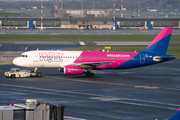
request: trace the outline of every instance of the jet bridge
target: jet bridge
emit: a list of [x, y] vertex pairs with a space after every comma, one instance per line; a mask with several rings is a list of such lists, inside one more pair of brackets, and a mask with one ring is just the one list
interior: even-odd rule
[[40, 102], [36, 102], [36, 100], [34, 99], [28, 99], [26, 102], [26, 104], [17, 104], [11, 103], [11, 105], [9, 106], [0, 106], [0, 120], [64, 120], [64, 108], [66, 107], [59, 105], [55, 105], [47, 103]]

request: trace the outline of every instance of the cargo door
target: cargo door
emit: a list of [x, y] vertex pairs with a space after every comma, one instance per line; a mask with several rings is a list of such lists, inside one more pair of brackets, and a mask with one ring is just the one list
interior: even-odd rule
[[33, 62], [38, 62], [38, 53], [33, 53]]

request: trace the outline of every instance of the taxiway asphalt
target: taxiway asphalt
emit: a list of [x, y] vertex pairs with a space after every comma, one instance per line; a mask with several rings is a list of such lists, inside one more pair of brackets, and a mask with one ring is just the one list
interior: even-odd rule
[[[57, 69], [37, 69], [43, 73], [43, 77], [39, 78], [35, 77], [29, 78], [17, 78], [13, 79], [4, 77], [4, 72], [13, 67], [17, 67], [6, 61], [14, 58], [1, 58], [0, 65], [0, 105], [9, 104], [12, 102], [19, 103], [25, 103], [26, 99], [36, 99], [39, 101], [49, 102], [49, 103], [65, 105], [65, 114], [66, 118], [77, 118], [85, 120], [156, 120], [162, 120], [167, 119], [174, 115], [180, 106], [180, 59], [178, 59], [159, 64], [139, 68], [120, 70], [105, 70], [95, 71], [95, 78], [88, 78], [83, 75], [69, 76], [59, 72]], [[64, 49], [81, 46], [80, 44], [74, 42], [70, 43], [57, 43], [52, 46], [48, 44], [36, 43], [38, 44], [26, 43], [20, 43], [16, 42], [4, 42], [0, 43], [0, 55], [4, 55], [5, 50], [10, 56], [13, 54], [8, 51], [15, 51], [14, 55], [19, 55], [18, 51], [24, 51], [28, 45], [28, 50], [42, 49], [47, 50]], [[25, 34], [29, 31], [13, 30], [3, 30], [0, 34]], [[93, 34], [97, 32], [92, 33], [93, 30], [86, 31], [78, 30], [72, 32], [71, 30], [64, 30], [76, 34]], [[40, 33], [45, 34], [59, 34], [59, 33], [54, 31], [50, 32], [45, 31]], [[106, 34], [111, 32], [115, 34], [118, 32], [103, 30], [102, 31]], [[152, 34], [157, 34], [162, 30], [154, 30]], [[126, 34], [127, 30], [120, 30], [122, 34]], [[179, 30], [174, 30], [175, 34], [179, 34]], [[33, 34], [37, 34], [35, 30]], [[148, 29], [147, 34], [150, 34]], [[144, 30], [138, 31], [145, 32]], [[63, 34], [67, 33], [60, 33]]]
[[0, 104], [10, 104], [11, 102], [20, 103], [24, 103], [26, 99], [32, 98], [41, 101], [57, 104], [65, 105], [65, 116], [90, 120], [158, 120], [162, 120], [167, 119], [174, 115], [180, 106], [180, 59], [174, 60], [159, 64], [139, 68], [120, 70], [107, 70], [95, 71], [96, 78], [88, 78], [83, 75], [69, 76], [59, 72], [57, 69], [37, 69], [43, 73], [43, 77], [39, 78], [34, 77], [30, 78], [17, 78], [13, 79], [4, 77], [4, 72], [9, 70], [9, 68], [14, 67], [18, 67], [13, 65], [0, 65]]

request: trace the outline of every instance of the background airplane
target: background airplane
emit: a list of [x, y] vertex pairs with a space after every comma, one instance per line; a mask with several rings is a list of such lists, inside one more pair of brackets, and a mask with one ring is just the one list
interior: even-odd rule
[[173, 29], [172, 27], [165, 27], [159, 34], [150, 44], [144, 51], [138, 52], [103, 52], [81, 51], [55, 51], [41, 50], [31, 51], [25, 52], [18, 57], [13, 60], [13, 63], [18, 66], [34, 68], [34, 72], [36, 72], [38, 77], [42, 76], [42, 72], [37, 72], [37, 68], [57, 68], [65, 74], [69, 75], [86, 74], [86, 76], [90, 77], [94, 77], [94, 72], [93, 74], [92, 70], [111, 69], [122, 69], [140, 67], [153, 64], [164, 62], [166, 61], [175, 59], [175, 56], [166, 54], [171, 36]]

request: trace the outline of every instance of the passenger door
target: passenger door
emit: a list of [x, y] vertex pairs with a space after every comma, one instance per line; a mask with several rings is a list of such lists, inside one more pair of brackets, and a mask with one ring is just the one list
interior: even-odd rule
[[34, 53], [33, 54], [33, 62], [38, 62], [38, 53], [36, 52]]

